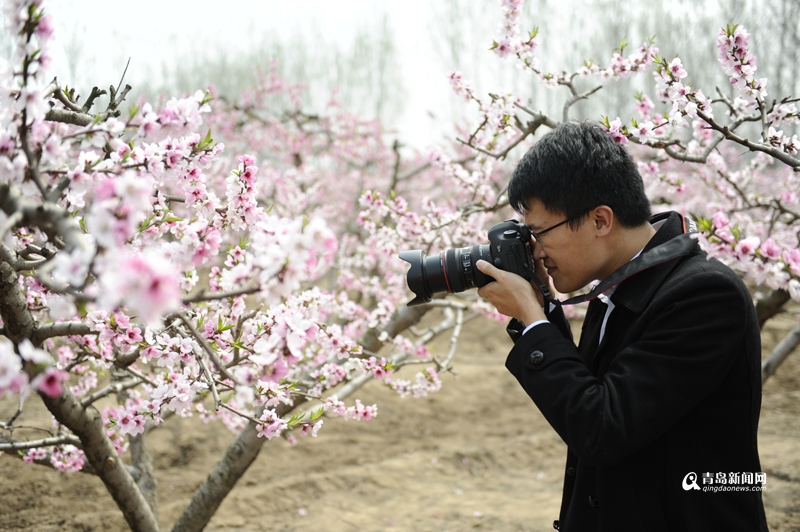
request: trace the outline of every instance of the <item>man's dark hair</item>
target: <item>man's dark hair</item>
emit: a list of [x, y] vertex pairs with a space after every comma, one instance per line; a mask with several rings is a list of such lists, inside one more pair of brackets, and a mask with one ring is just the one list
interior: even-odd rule
[[[645, 194], [643, 182], [636, 165], [623, 145], [612, 139], [598, 123], [590, 121], [579, 122], [574, 121], [561, 124], [543, 137], [523, 156], [513, 173], [508, 186], [508, 196], [510, 204], [518, 213], [525, 213], [529, 199], [537, 199], [549, 211], [562, 213], [569, 218], [577, 216], [583, 211], [602, 205], [608, 205], [623, 227], [637, 227], [648, 221], [651, 216], [650, 204]], [[569, 224], [572, 229], [579, 227], [582, 216]]]

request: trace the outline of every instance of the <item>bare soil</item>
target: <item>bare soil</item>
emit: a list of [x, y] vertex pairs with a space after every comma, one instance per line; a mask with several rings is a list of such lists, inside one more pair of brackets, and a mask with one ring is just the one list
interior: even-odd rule
[[[565, 446], [503, 366], [510, 344], [501, 324], [477, 319], [465, 326], [456, 360], [457, 375], [445, 375], [443, 391], [423, 399], [403, 399], [373, 381], [358, 393], [366, 404], [379, 403], [379, 416], [367, 423], [327, 419], [318, 438], [303, 437], [292, 447], [282, 440], [266, 442], [258, 458], [212, 519], [208, 531], [461, 531], [535, 532], [551, 530], [560, 504]], [[14, 457], [2, 456], [0, 460], [0, 530], [61, 531], [128, 530], [127, 526], [99, 479], [85, 474], [65, 474], [39, 466], [29, 466]], [[800, 531], [800, 355], [794, 354], [765, 385], [760, 430], [761, 463], [767, 474], [767, 487], [763, 495], [771, 531]], [[158, 474], [158, 510], [161, 528], [168, 531], [233, 436], [223, 426], [189, 418], [172, 420], [151, 433], [149, 442]], [[783, 334], [796, 324], [796, 314], [774, 318], [765, 334], [764, 356]], [[20, 423], [41, 423], [46, 415], [33, 397]], [[0, 402], [0, 419], [8, 419], [15, 406], [6, 399]], [[447, 348], [445, 338], [437, 346], [441, 353]]]

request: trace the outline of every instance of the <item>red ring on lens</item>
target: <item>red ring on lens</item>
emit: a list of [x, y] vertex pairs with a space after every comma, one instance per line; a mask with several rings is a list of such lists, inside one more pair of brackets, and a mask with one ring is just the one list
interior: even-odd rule
[[452, 289], [449, 282], [445, 260], [445, 251], [440, 252], [440, 263], [443, 273], [444, 278], [447, 288], [448, 293], [453, 293]]

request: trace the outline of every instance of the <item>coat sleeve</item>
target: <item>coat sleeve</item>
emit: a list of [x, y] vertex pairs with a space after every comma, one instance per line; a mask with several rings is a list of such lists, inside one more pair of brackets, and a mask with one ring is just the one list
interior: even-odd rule
[[560, 436], [581, 460], [599, 466], [612, 464], [654, 441], [684, 416], [718, 386], [732, 365], [736, 353], [741, 350], [749, 313], [746, 306], [752, 304], [749, 294], [739, 281], [718, 271], [705, 271], [693, 275], [683, 282], [662, 289], [639, 319], [645, 322], [637, 338], [617, 353], [605, 353], [614, 357], [605, 373], [599, 378], [595, 377], [580, 357], [574, 344], [566, 339], [554, 325], [544, 324], [533, 329], [518, 340], [507, 358], [506, 365]]

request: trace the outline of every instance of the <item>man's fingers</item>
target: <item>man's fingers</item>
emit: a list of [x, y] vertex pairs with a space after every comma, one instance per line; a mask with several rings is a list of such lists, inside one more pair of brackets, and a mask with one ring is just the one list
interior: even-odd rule
[[487, 261], [480, 259], [475, 264], [479, 271], [496, 279], [496, 273], [501, 271], [493, 265]]

